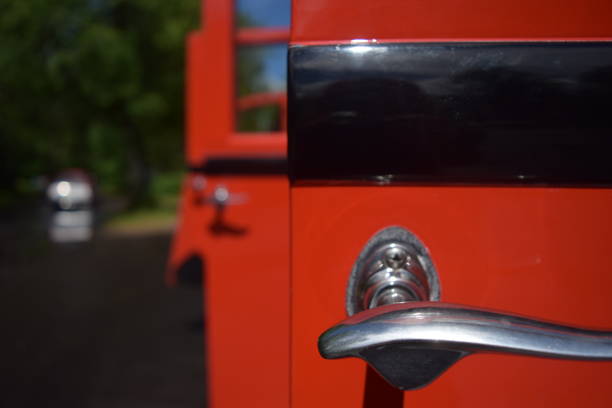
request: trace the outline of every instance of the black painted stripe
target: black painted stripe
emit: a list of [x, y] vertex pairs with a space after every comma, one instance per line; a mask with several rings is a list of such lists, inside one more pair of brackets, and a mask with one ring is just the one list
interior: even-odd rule
[[287, 175], [287, 160], [284, 156], [274, 157], [276, 156], [266, 157], [242, 157], [211, 157], [206, 160], [202, 166], [190, 166], [188, 171], [210, 175], [243, 175], [247, 176], [270, 175]]
[[494, 184], [612, 185], [612, 42], [536, 42], [530, 43], [395, 43], [295, 46], [289, 49], [289, 172], [293, 182], [339, 181]]

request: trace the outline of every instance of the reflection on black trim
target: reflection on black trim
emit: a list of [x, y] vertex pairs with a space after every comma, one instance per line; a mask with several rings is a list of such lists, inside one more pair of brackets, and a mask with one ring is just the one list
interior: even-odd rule
[[211, 157], [201, 166], [192, 166], [188, 168], [190, 172], [202, 173], [210, 175], [250, 175], [254, 176], [261, 175], [287, 175], [287, 161], [285, 157]]
[[290, 176], [292, 181], [349, 180], [392, 182], [396, 180], [431, 183], [508, 183], [531, 184], [607, 185], [612, 183], [612, 116], [609, 103], [612, 93], [612, 43], [558, 42], [534, 43], [355, 44], [351, 45], [293, 46], [289, 52], [289, 142]]

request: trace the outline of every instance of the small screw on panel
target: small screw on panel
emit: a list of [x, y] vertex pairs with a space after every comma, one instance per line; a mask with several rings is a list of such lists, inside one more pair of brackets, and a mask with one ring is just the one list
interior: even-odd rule
[[397, 269], [403, 266], [406, 262], [408, 257], [408, 253], [404, 249], [400, 247], [395, 246], [386, 250], [384, 257], [384, 261], [387, 266], [394, 269]]

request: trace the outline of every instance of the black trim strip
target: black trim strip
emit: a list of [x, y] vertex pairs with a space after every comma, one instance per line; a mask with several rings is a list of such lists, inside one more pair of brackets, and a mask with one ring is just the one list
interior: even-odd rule
[[307, 183], [349, 181], [388, 183], [560, 185], [612, 185], [612, 115], [609, 102], [612, 97], [612, 42], [524, 42], [519, 43], [394, 43], [294, 46], [289, 49], [289, 171], [292, 182]]
[[246, 175], [250, 176], [265, 175], [287, 175], [287, 159], [284, 157], [272, 157], [214, 157], [208, 158], [202, 166], [189, 166], [189, 172], [201, 173], [209, 175]]

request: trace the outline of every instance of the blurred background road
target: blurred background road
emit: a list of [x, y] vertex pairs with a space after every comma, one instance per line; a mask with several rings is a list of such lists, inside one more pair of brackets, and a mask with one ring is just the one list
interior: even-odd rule
[[[188, 33], [199, 29], [202, 0], [28, 0], [4, 0], [0, 1], [0, 258], [0, 407], [202, 407], [205, 400], [201, 289], [196, 287], [165, 288], [163, 278], [185, 163], [184, 155], [185, 45]], [[284, 88], [285, 46], [237, 51], [236, 96]], [[289, 8], [271, 0], [236, 0], [238, 27], [288, 25]], [[252, 127], [275, 114], [272, 109], [237, 119], [243, 131], [262, 130]], [[51, 233], [50, 224], [60, 227]]]
[[158, 221], [116, 222], [95, 231], [94, 238], [90, 242], [57, 244], [48, 241], [45, 220], [49, 215], [47, 208], [34, 202], [0, 215], [0, 321], [3, 327], [0, 342], [1, 382], [0, 407], [202, 407], [204, 403], [204, 366], [201, 303], [201, 292], [198, 287], [165, 288], [162, 280], [172, 229], [173, 218], [156, 217]]

